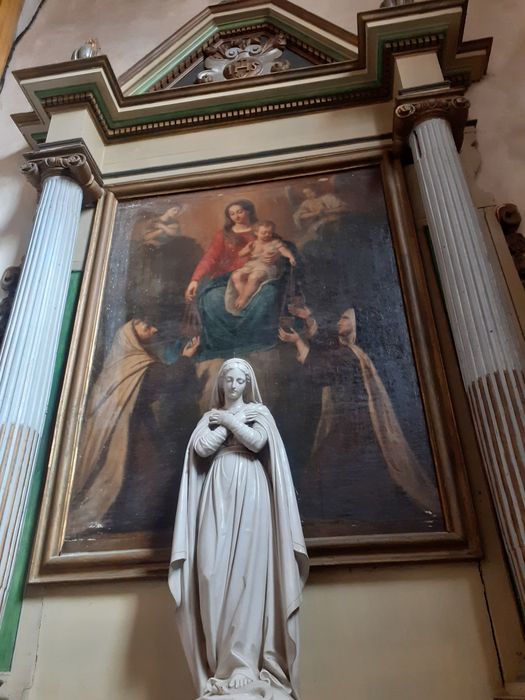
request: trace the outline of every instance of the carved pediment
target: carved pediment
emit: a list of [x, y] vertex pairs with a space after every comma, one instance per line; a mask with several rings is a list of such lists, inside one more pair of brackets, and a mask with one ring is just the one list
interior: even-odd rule
[[45, 141], [52, 114], [73, 109], [88, 109], [106, 143], [252, 119], [267, 119], [319, 110], [368, 104], [393, 99], [395, 57], [405, 54], [432, 52], [438, 60], [443, 79], [435, 89], [454, 88], [459, 95], [473, 81], [479, 80], [485, 72], [491, 45], [490, 38], [464, 42], [463, 33], [466, 5], [463, 0], [434, 0], [358, 14], [357, 36], [285, 0], [237, 0], [208, 7], [117, 79], [106, 56], [102, 56], [21, 70], [14, 72], [34, 111], [12, 116], [31, 145]]
[[268, 27], [255, 32], [242, 33], [237, 35], [222, 37], [203, 50], [203, 59], [195, 67], [199, 71], [194, 82], [198, 83], [213, 82], [218, 82], [274, 73], [308, 65], [315, 65], [318, 61], [304, 58], [288, 48], [288, 41], [284, 33], [273, 27]]
[[237, 31], [220, 32], [215, 40], [203, 44], [193, 55], [171, 69], [148, 89], [148, 92], [156, 92], [199, 83], [220, 82], [270, 74], [327, 63], [334, 63], [333, 58], [301, 42], [289, 34], [270, 24], [266, 23], [255, 29], [241, 28]]
[[210, 6], [125, 73], [120, 79], [125, 94], [138, 94], [168, 90], [205, 82], [220, 82], [264, 75], [322, 64], [357, 59], [356, 37], [284, 0], [255, 2], [251, 0], [238, 1]]

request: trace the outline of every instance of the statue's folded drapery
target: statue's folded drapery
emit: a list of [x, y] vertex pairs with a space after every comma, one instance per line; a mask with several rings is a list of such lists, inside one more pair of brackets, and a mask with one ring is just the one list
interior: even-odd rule
[[[289, 698], [297, 698], [298, 612], [308, 568], [308, 563], [292, 479], [284, 446], [274, 421], [267, 408], [260, 403], [248, 403], [257, 416], [251, 424], [266, 445], [258, 455], [236, 441], [220, 446], [224, 439], [220, 428], [210, 430], [208, 413], [203, 416], [189, 442], [180, 489], [169, 578], [170, 588], [177, 604], [177, 620], [182, 641], [196, 688], [201, 696], [213, 697], [215, 680], [227, 679], [241, 670], [254, 681], [234, 697]], [[208, 445], [208, 455], [217, 450], [212, 460], [200, 458], [194, 447]]]

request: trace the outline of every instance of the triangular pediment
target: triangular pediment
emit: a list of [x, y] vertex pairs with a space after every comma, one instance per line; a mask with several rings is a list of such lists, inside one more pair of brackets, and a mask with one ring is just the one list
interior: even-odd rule
[[165, 41], [123, 75], [120, 81], [124, 95], [136, 95], [174, 89], [206, 82], [222, 82], [266, 75], [313, 66], [357, 59], [357, 37], [284, 0], [262, 1], [242, 0], [210, 6]]

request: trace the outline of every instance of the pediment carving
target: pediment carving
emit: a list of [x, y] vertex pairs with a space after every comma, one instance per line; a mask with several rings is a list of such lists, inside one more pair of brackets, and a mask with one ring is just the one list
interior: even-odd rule
[[333, 58], [293, 36], [270, 24], [266, 23], [258, 27], [242, 27], [235, 31], [219, 32], [214, 40], [206, 42], [195, 52], [173, 68], [149, 88], [148, 92], [156, 92], [194, 84], [227, 81], [272, 74], [298, 68], [333, 62]]
[[357, 59], [356, 37], [284, 0], [253, 2], [249, 0], [238, 0], [234, 2], [212, 5], [170, 37], [126, 72], [119, 80], [125, 94], [139, 94], [169, 90], [201, 83], [219, 82], [266, 75], [293, 69]]
[[205, 50], [204, 69], [198, 74], [196, 82], [200, 83], [239, 79], [287, 70], [291, 67], [290, 61], [282, 57], [286, 47], [286, 38], [282, 32], [262, 32], [229, 38], [220, 39]]

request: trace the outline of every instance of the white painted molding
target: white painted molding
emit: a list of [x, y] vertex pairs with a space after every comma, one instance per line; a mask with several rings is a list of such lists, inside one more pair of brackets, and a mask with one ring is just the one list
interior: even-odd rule
[[463, 173], [450, 127], [445, 119], [432, 117], [416, 125], [409, 138], [419, 185], [430, 231], [436, 261], [463, 378], [467, 391], [485, 467], [505, 544], [523, 611], [525, 606], [525, 343], [494, 248], [479, 220]]
[[0, 620], [3, 615], [36, 457], [37, 449], [45, 418], [62, 320], [70, 278], [71, 263], [83, 197], [82, 187], [70, 177], [51, 176], [44, 179], [31, 240], [0, 356]]

